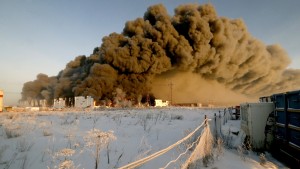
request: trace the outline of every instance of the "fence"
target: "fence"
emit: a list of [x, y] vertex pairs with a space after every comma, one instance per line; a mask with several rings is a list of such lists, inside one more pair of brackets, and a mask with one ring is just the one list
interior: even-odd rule
[[[199, 126], [193, 131], [192, 132], [182, 139], [173, 144], [168, 147], [150, 155], [146, 157], [131, 163], [119, 168], [120, 169], [132, 169], [140, 166], [147, 162], [156, 158], [162, 155], [179, 145], [184, 142], [190, 138], [201, 128], [206, 124], [208, 120], [205, 115], [205, 119], [201, 125]], [[170, 162], [164, 167], [162, 168], [165, 168], [173, 162], [175, 162], [191, 148], [191, 146], [189, 146], [185, 152], [185, 153], [180, 154], [178, 158]], [[195, 141], [192, 145], [193, 145], [197, 142]], [[200, 137], [199, 135], [198, 139]]]
[[[196, 134], [202, 127], [206, 127], [207, 122], [212, 119], [208, 119], [205, 114], [205, 118], [203, 122], [195, 129], [185, 137], [182, 139], [173, 144], [168, 147], [150, 155], [146, 157], [131, 163], [119, 168], [120, 169], [132, 169], [140, 166], [164, 154], [187, 140]], [[217, 140], [217, 138], [225, 139], [225, 137], [221, 129], [222, 124], [223, 122], [223, 126], [229, 119], [234, 119], [232, 111], [229, 108], [228, 110], [224, 109], [223, 114], [222, 116], [221, 111], [219, 111], [219, 115], [217, 116], [216, 112], [214, 115], [214, 122], [211, 129], [214, 133], [215, 140]], [[171, 161], [161, 168], [159, 169], [164, 169], [168, 167], [171, 164], [175, 162], [184, 155], [193, 147], [196, 145], [199, 140], [201, 136], [202, 135], [198, 135], [196, 140], [191, 145], [187, 147], [185, 152], [181, 153], [176, 159]]]

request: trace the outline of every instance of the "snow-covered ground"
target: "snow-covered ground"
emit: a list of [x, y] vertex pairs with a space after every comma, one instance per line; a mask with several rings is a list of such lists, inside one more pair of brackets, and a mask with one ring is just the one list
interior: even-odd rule
[[[212, 120], [208, 123], [213, 127], [214, 119], [214, 113], [218, 113], [220, 109], [180, 108], [172, 108], [126, 109], [104, 109], [96, 111], [74, 111], [6, 113], [0, 113], [0, 169], [18, 169], [67, 168], [67, 167], [85, 169], [95, 168], [96, 160], [100, 159], [98, 163], [98, 168], [118, 168], [148, 156], [173, 144], [185, 137], [196, 128], [203, 123], [205, 114]], [[239, 136], [233, 135], [229, 131], [239, 130], [239, 122], [228, 120], [222, 127], [221, 133], [231, 139], [230, 143], [223, 141], [220, 152], [220, 146], [216, 146], [213, 157], [208, 166], [215, 169], [247, 168], [251, 169], [258, 168], [285, 168], [282, 164], [273, 159], [268, 153], [265, 156], [267, 160], [262, 166], [259, 154], [252, 152], [243, 153], [239, 148]], [[166, 168], [180, 168], [186, 161], [192, 153], [193, 148], [187, 150], [187, 147], [191, 145], [201, 133], [202, 127], [198, 132], [189, 139], [176, 147], [139, 167], [145, 169], [154, 169], [162, 168], [181, 154], [187, 152], [180, 158]], [[97, 149], [100, 154], [99, 158], [97, 158]], [[101, 137], [106, 139], [96, 140]], [[212, 134], [214, 134], [212, 127]]]

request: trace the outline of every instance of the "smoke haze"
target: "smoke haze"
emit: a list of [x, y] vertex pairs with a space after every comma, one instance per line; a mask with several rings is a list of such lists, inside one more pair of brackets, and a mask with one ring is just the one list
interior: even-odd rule
[[196, 4], [187, 4], [179, 6], [175, 9], [174, 16], [170, 16], [163, 5], [159, 4], [148, 8], [143, 17], [126, 23], [122, 33], [113, 33], [103, 38], [101, 46], [95, 48], [93, 52], [89, 57], [79, 56], [67, 64], [65, 69], [53, 78], [46, 75], [39, 75], [35, 81], [24, 83], [21, 99], [26, 100], [35, 97], [39, 99], [50, 99], [61, 97], [72, 97], [82, 95], [90, 95], [96, 100], [111, 99], [117, 87], [125, 92], [128, 99], [137, 100], [140, 96], [144, 96], [152, 93], [156, 97], [170, 100], [170, 88], [169, 83], [173, 82], [174, 102], [198, 102], [213, 101], [219, 104], [229, 104], [256, 99], [260, 96], [297, 89], [300, 83], [300, 70], [286, 69], [291, 62], [284, 49], [277, 45], [267, 45], [250, 35], [244, 22], [240, 19], [232, 19], [218, 16], [214, 8], [211, 4], [200, 5]]

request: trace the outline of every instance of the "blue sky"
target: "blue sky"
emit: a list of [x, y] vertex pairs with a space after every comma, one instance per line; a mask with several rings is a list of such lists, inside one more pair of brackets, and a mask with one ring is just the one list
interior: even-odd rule
[[181, 0], [90, 0], [0, 0], [0, 56], [1, 60], [0, 73], [0, 89], [4, 90], [4, 105], [12, 105], [17, 103], [24, 83], [36, 79], [36, 75], [40, 73], [44, 73], [50, 76], [57, 75], [59, 71], [65, 68], [65, 65], [79, 55], [84, 55], [89, 56], [92, 52], [94, 48], [101, 45], [101, 39], [105, 36], [113, 32], [121, 33], [126, 21], [142, 17], [148, 6], [160, 3], [164, 4], [172, 16], [174, 8], [180, 4], [192, 2], [201, 4], [211, 2], [215, 7], [219, 16], [225, 16], [231, 18], [239, 18], [243, 19], [252, 35], [266, 44], [280, 44], [287, 52], [292, 60], [291, 68], [300, 68], [300, 0], [294, 0], [205, 0], [195, 1]]

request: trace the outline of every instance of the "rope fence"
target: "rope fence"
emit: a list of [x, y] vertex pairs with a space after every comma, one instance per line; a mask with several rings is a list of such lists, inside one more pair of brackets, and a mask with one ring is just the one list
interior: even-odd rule
[[[193, 131], [185, 137], [182, 139], [173, 144], [168, 147], [150, 155], [146, 157], [131, 163], [119, 168], [120, 169], [132, 169], [142, 165], [147, 162], [152, 160], [164, 154], [185, 141], [195, 134], [200, 128], [206, 124], [208, 120], [205, 115], [205, 119], [200, 126], [199, 126]], [[164, 167], [165, 169], [169, 164], [170, 162]], [[199, 139], [198, 137], [197, 141]], [[187, 151], [189, 149], [188, 147]], [[176, 162], [177, 160], [177, 159], [175, 160]], [[177, 158], [179, 159], [180, 157]], [[181, 154], [180, 156], [182, 156]]]
[[185, 155], [188, 151], [189, 150], [193, 147], [194, 147], [195, 144], [198, 143], [202, 134], [201, 132], [201, 134], [197, 139], [197, 140], [190, 145], [186, 150], [186, 151], [182, 153], [174, 160], [170, 161], [167, 165], [162, 168], [159, 169], [165, 169], [171, 164], [175, 162], [179, 159], [180, 159], [181, 156]]
[[[162, 155], [166, 153], [175, 147], [179, 145], [187, 140], [195, 134], [200, 128], [204, 126], [206, 127], [207, 122], [211, 120], [206, 117], [206, 114], [205, 116], [205, 120], [193, 131], [187, 135], [187, 136], [173, 144], [168, 147], [150, 155], [146, 157], [131, 163], [130, 163], [118, 169], [132, 169], [140, 166]], [[217, 114], [215, 112], [214, 119], [214, 130], [216, 135], [214, 136], [224, 138], [224, 136], [221, 130], [222, 121], [223, 121], [223, 125], [228, 122], [227, 121], [227, 120], [232, 119], [232, 114], [231, 110], [228, 110], [224, 109], [224, 113], [225, 114], [221, 115], [221, 111], [219, 111], [219, 116], [215, 115]], [[194, 145], [198, 143], [202, 134], [202, 132], [193, 143], [182, 153], [174, 160], [171, 161], [161, 168], [159, 169], [165, 169], [171, 164], [175, 162], [182, 156], [186, 154]]]

